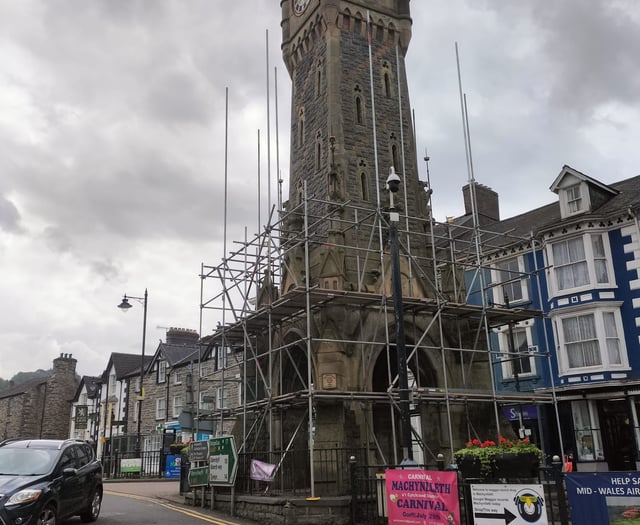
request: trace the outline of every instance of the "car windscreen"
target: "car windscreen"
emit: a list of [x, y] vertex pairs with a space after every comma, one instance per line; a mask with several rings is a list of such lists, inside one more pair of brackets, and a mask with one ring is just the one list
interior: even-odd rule
[[56, 449], [22, 448], [0, 447], [0, 475], [12, 475], [29, 476], [42, 475], [48, 473], [53, 467], [60, 451]]

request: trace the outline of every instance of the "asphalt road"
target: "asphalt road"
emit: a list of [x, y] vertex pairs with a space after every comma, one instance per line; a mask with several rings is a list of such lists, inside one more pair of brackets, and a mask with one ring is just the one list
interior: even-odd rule
[[[128, 483], [106, 483], [101, 513], [96, 525], [129, 525], [133, 523], [137, 525], [155, 525], [174, 524], [178, 522], [182, 525], [200, 525], [204, 523], [216, 525], [255, 525], [255, 522], [237, 519], [224, 514], [197, 507], [186, 506], [182, 504], [184, 498], [179, 495], [179, 486], [177, 482], [130, 482]], [[77, 517], [64, 522], [68, 525], [73, 525], [81, 523]]]

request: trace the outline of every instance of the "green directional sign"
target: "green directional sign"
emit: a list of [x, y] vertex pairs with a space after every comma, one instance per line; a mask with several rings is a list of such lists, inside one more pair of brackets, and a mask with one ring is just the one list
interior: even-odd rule
[[235, 482], [238, 460], [233, 436], [223, 436], [209, 439], [209, 483], [212, 485], [219, 485], [232, 486]]
[[189, 485], [193, 487], [200, 486], [208, 486], [208, 481], [209, 467], [196, 467], [194, 468], [190, 468], [189, 473]]

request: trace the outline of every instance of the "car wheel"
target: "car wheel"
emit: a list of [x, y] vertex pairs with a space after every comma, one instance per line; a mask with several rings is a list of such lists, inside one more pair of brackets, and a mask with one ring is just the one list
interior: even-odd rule
[[92, 522], [96, 521], [99, 515], [101, 508], [102, 497], [102, 493], [100, 489], [96, 488], [93, 493], [90, 504], [86, 510], [80, 515], [81, 520], [86, 523]]
[[47, 504], [41, 511], [37, 521], [37, 525], [56, 525], [57, 519], [55, 506], [52, 504]]

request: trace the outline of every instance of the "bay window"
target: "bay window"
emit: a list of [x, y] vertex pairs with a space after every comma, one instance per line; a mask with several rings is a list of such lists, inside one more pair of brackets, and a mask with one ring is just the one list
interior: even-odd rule
[[556, 319], [554, 324], [557, 334], [559, 346], [559, 360], [561, 371], [566, 374], [587, 369], [598, 369], [602, 370], [626, 368], [628, 365], [619, 310], [608, 305], [593, 309], [556, 314]]
[[611, 266], [608, 242], [604, 234], [596, 233], [559, 241], [551, 244], [550, 252], [555, 280], [554, 281], [555, 289], [560, 292], [569, 291], [576, 289], [594, 288], [600, 285], [614, 285], [610, 278], [613, 274]]

